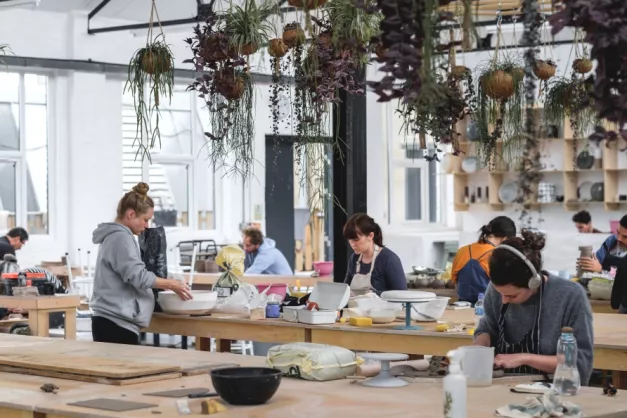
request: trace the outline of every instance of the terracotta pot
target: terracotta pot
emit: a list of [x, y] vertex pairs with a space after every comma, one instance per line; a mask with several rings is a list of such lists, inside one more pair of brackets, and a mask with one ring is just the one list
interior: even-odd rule
[[232, 73], [227, 74], [220, 74], [216, 79], [216, 90], [221, 94], [228, 100], [236, 100], [240, 99], [243, 95], [245, 91], [245, 83], [243, 79], [240, 75], [236, 75]]
[[286, 55], [288, 51], [288, 47], [281, 38], [277, 38], [269, 41], [268, 50], [269, 55], [273, 57], [280, 58]]
[[463, 66], [456, 65], [451, 68], [450, 74], [456, 79], [461, 79], [470, 71], [467, 67]]
[[539, 79], [544, 81], [550, 78], [555, 75], [557, 66], [549, 61], [537, 60], [534, 69], [534, 73]]
[[225, 60], [234, 54], [232, 47], [230, 47], [228, 40], [224, 34], [211, 34], [205, 41], [201, 52], [204, 58], [209, 61], [216, 62]]
[[375, 49], [375, 53], [378, 58], [380, 59], [384, 59], [386, 54], [387, 50], [382, 43], [378, 43]]
[[317, 39], [319, 44], [320, 44], [325, 48], [331, 48], [332, 44], [332, 34], [329, 32], [324, 32], [319, 35]]
[[514, 92], [514, 79], [512, 75], [502, 70], [497, 70], [483, 76], [481, 81], [481, 85], [486, 95], [494, 99], [505, 99], [511, 97]]
[[305, 41], [305, 34], [303, 30], [298, 23], [289, 24], [284, 27], [284, 31], [282, 37], [285, 44], [290, 48], [303, 44]]
[[258, 51], [259, 47], [257, 44], [249, 43], [248, 43], [241, 46], [240, 51], [242, 55], [246, 56], [251, 55]]
[[573, 63], [573, 69], [577, 72], [583, 74], [585, 74], [589, 72], [593, 69], [593, 64], [591, 60], [589, 59], [576, 59]]
[[293, 7], [302, 8], [309, 10], [312, 10], [320, 7], [326, 4], [327, 0], [288, 0], [288, 4]]
[[164, 73], [170, 71], [171, 67], [171, 63], [169, 57], [162, 55], [156, 54], [149, 49], [142, 57], [142, 67], [143, 71], [151, 75], [157, 73], [155, 72]]

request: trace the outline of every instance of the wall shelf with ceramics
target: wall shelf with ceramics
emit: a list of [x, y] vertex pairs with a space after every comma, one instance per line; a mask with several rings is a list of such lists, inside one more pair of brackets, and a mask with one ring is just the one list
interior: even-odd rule
[[[538, 202], [538, 191], [529, 197], [528, 205], [533, 209], [561, 206], [568, 211], [575, 211], [590, 207], [603, 206], [605, 210], [617, 210], [621, 204], [627, 204], [627, 201], [619, 201], [619, 178], [621, 173], [627, 173], [627, 169], [619, 167], [617, 155], [619, 151], [617, 142], [607, 145], [603, 142], [599, 148], [586, 154], [588, 148], [578, 150], [575, 158], [575, 145], [568, 121], [564, 124], [563, 137], [541, 140], [556, 143], [558, 152], [562, 154], [563, 164], [557, 168], [544, 170], [544, 180], [535, 187], [550, 188], [548, 194], [556, 195], [557, 187], [563, 188], [563, 193], [544, 202]], [[471, 208], [479, 208], [490, 211], [500, 211], [515, 204], [512, 196], [517, 194], [517, 179], [518, 171], [497, 163], [494, 170], [479, 167], [478, 160], [469, 162], [464, 160], [472, 160], [473, 148], [477, 144], [468, 140], [467, 134], [468, 118], [459, 122], [456, 127], [460, 134], [459, 143], [461, 152], [459, 156], [452, 157], [448, 172], [454, 176], [454, 211], [467, 211]], [[500, 155], [503, 144], [497, 141], [496, 155]]]

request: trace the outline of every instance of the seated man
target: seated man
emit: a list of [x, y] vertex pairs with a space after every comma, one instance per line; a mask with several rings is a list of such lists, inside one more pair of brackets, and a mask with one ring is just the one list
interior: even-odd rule
[[4, 259], [5, 254], [9, 254], [16, 255], [16, 250], [20, 250], [25, 244], [29, 238], [27, 231], [23, 228], [17, 227], [10, 230], [4, 237], [0, 237], [0, 262]]
[[622, 259], [627, 255], [627, 214], [621, 218], [616, 234], [610, 235], [596, 252], [593, 257], [589, 257], [581, 258], [578, 262], [583, 271], [593, 272], [610, 271], [612, 267], [618, 267], [621, 263]]
[[246, 253], [245, 264], [245, 275], [252, 275], [266, 274], [270, 275], [293, 275], [293, 271], [285, 257], [275, 246], [275, 241], [263, 236], [262, 232], [257, 229], [249, 228], [244, 231], [243, 247]]
[[582, 210], [574, 215], [572, 219], [579, 233], [601, 233], [603, 232], [593, 227], [590, 213], [584, 210]]

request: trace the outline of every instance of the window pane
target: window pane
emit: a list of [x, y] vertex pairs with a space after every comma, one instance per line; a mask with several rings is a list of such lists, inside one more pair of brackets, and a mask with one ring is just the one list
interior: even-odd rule
[[25, 74], [24, 78], [26, 103], [31, 104], [47, 104], [47, 77], [45, 76], [33, 74]]
[[27, 230], [34, 234], [48, 234], [48, 149], [47, 126], [47, 105], [27, 104], [25, 108], [25, 131], [27, 170], [26, 186], [27, 196]]
[[405, 216], [406, 220], [419, 220], [422, 218], [421, 195], [422, 190], [421, 183], [421, 168], [409, 167], [411, 168], [406, 168], [405, 183], [406, 196], [405, 197]]
[[160, 111], [160, 116], [159, 127], [161, 139], [161, 148], [159, 149], [158, 144], [155, 144], [155, 149], [151, 152], [154, 154], [174, 154], [178, 155], [182, 154], [187, 155], [191, 154], [192, 122], [192, 115], [190, 110], [174, 110], [163, 108]]
[[[428, 178], [429, 204], [429, 223], [435, 223], [439, 222], [439, 204], [438, 193], [439, 185], [437, 173], [437, 165], [435, 160], [428, 162]], [[431, 149], [429, 153], [431, 156], [435, 151]]]
[[19, 81], [20, 77], [18, 73], [8, 73], [4, 71], [3, 67], [1, 72], [0, 70], [0, 86], [3, 86], [0, 89], [0, 102], [18, 103], [19, 97]]
[[0, 152], [5, 151], [15, 151], [19, 150], [20, 143], [19, 138], [19, 106], [20, 105], [6, 102], [0, 102]]
[[150, 190], [149, 195], [153, 198], [155, 205], [154, 223], [163, 226], [189, 226], [188, 213], [189, 191], [188, 187], [189, 183], [189, 177], [188, 173], [189, 167], [187, 164], [163, 164], [153, 163], [149, 169], [149, 182]]
[[4, 233], [16, 226], [15, 216], [16, 206], [16, 163], [11, 161], [0, 161], [0, 184], [0, 233]]

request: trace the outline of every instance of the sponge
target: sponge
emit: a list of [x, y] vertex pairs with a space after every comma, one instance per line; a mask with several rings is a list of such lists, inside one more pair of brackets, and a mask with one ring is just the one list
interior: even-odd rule
[[363, 327], [372, 326], [373, 323], [371, 318], [363, 317], [350, 317], [349, 321], [351, 325]]
[[201, 405], [202, 410], [201, 413], [203, 415], [209, 415], [218, 413], [226, 411], [226, 407], [216, 400], [212, 399], [210, 400], [202, 400]]

